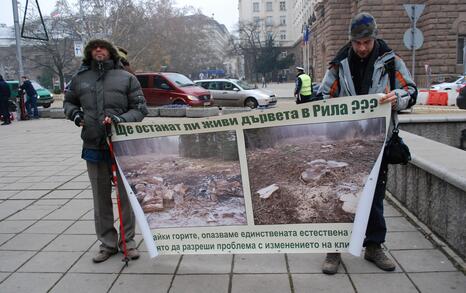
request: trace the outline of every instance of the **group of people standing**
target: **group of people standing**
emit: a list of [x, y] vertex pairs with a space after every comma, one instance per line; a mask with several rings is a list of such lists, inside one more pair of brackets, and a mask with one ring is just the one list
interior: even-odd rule
[[[27, 76], [22, 76], [22, 83], [18, 89], [18, 94], [23, 95], [24, 99], [24, 103], [27, 113], [26, 119], [32, 118], [35, 119], [39, 119], [39, 113], [38, 109], [37, 104], [38, 95], [31, 82]], [[7, 125], [11, 124], [11, 120], [9, 108], [9, 100], [11, 96], [11, 91], [10, 87], [6, 81], [4, 80], [2, 75], [0, 75], [0, 115], [2, 116], [3, 122], [1, 125]]]
[[[93, 193], [95, 226], [97, 237], [101, 243], [99, 251], [93, 258], [93, 262], [103, 262], [118, 252], [121, 247], [121, 238], [115, 228], [111, 195], [111, 165], [108, 146], [106, 140], [105, 123], [136, 122], [142, 120], [147, 113], [145, 101], [140, 84], [132, 73], [124, 68], [122, 54], [110, 43], [104, 40], [93, 40], [88, 43], [85, 49], [85, 55], [81, 68], [73, 78], [65, 94], [64, 106], [66, 117], [83, 129], [81, 135], [83, 142], [82, 157], [86, 162]], [[384, 41], [377, 38], [377, 25], [375, 19], [369, 13], [360, 13], [351, 20], [349, 31], [349, 42], [342, 48], [331, 62], [318, 93], [314, 96], [312, 92], [312, 79], [298, 66], [295, 93], [298, 104], [324, 99], [368, 94], [385, 93], [379, 103], [391, 103], [392, 115], [396, 118], [397, 111], [407, 108], [417, 95], [417, 89], [404, 63]], [[383, 214], [383, 205], [388, 165], [382, 160], [366, 233], [364, 245], [366, 248], [364, 258], [383, 270], [390, 271], [395, 269], [395, 263], [386, 256], [381, 245], [385, 240], [386, 226]], [[125, 189], [121, 187], [120, 194], [122, 199], [124, 231], [129, 257], [136, 260], [139, 256], [134, 239], [135, 220], [127, 198]], [[341, 258], [339, 253], [328, 253], [321, 271], [327, 274], [337, 273]], [[395, 81], [389, 77], [389, 65], [393, 66]], [[265, 87], [265, 77], [262, 81]]]

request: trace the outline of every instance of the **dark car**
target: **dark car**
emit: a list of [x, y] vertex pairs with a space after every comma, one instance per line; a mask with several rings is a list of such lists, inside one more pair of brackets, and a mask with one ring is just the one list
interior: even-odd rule
[[213, 103], [210, 92], [201, 87], [197, 86], [187, 77], [179, 73], [167, 72], [149, 72], [145, 73], [135, 73], [141, 85], [148, 106], [157, 106], [173, 104], [186, 105], [196, 107], [211, 106]]

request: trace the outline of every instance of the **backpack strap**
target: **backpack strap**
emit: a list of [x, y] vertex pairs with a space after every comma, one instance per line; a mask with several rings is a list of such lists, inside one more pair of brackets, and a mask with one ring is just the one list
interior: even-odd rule
[[384, 64], [385, 70], [388, 73], [390, 82], [390, 90], [395, 90], [395, 57], [394, 57], [390, 59]]

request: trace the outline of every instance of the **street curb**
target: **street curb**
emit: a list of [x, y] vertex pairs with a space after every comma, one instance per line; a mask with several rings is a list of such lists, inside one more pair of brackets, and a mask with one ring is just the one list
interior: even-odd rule
[[459, 270], [466, 274], [466, 262], [452, 249], [431, 230], [428, 226], [423, 223], [412, 213], [405, 207], [386, 189], [386, 199], [395, 206], [396, 210], [397, 209], [408, 218], [408, 220], [412, 222], [420, 228], [420, 232], [446, 255], [453, 264], [456, 265]]

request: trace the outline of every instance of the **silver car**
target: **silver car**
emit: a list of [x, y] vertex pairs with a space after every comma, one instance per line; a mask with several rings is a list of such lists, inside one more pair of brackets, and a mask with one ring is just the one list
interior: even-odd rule
[[266, 107], [276, 105], [277, 99], [275, 95], [272, 91], [261, 89], [257, 89], [243, 81], [232, 79], [210, 79], [206, 80], [198, 80], [194, 81], [195, 84], [204, 88], [210, 91], [212, 96], [214, 105], [219, 106], [251, 107], [249, 108]]

